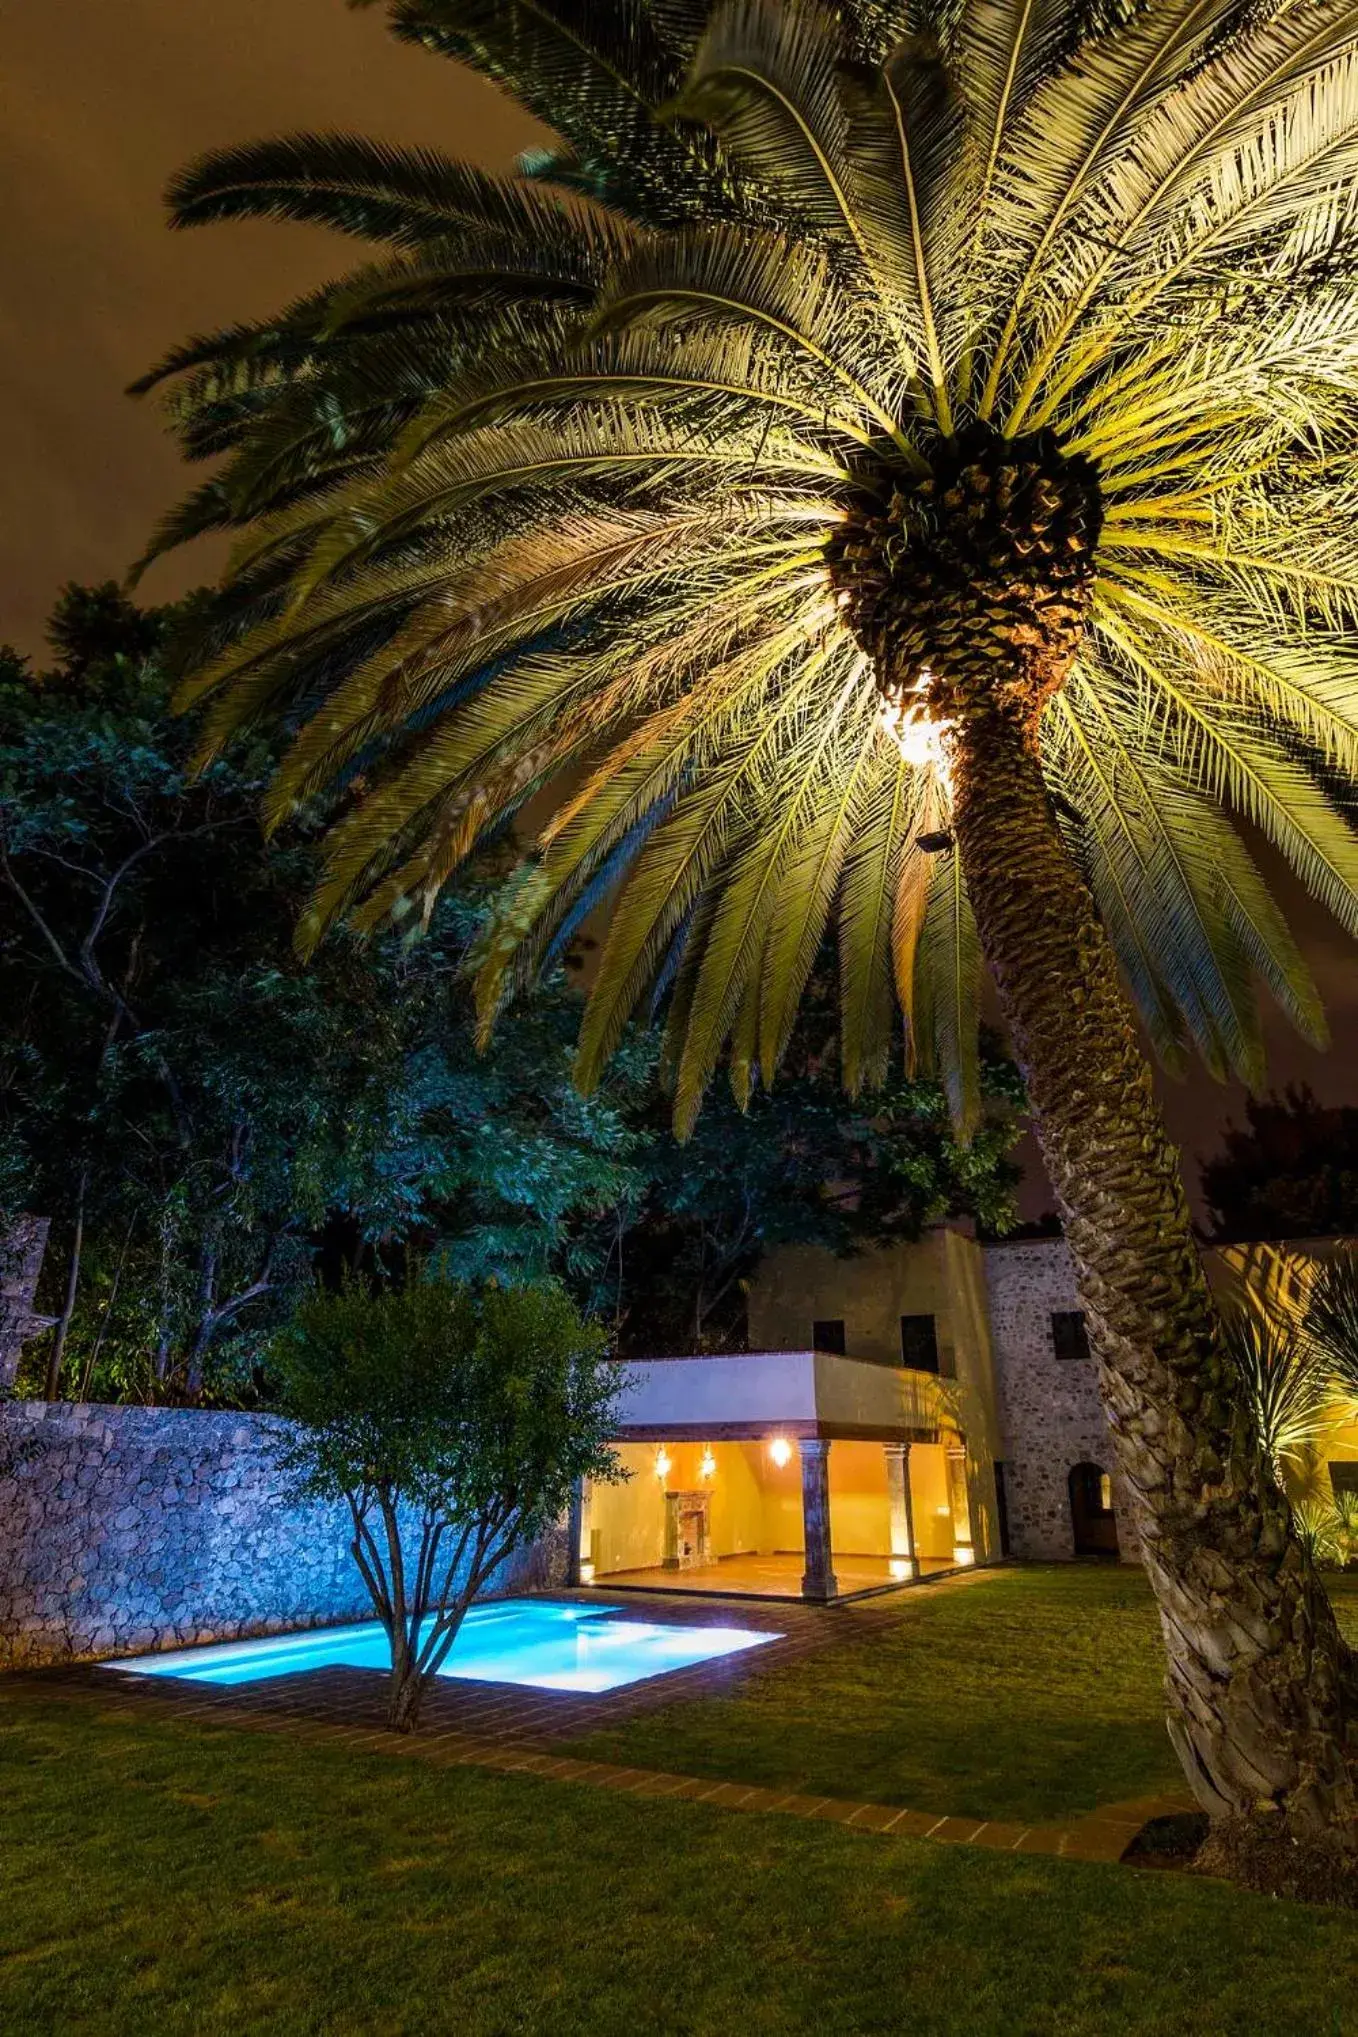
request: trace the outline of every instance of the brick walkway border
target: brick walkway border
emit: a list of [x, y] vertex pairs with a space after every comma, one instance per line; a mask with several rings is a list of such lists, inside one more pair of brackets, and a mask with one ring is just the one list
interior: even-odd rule
[[[551, 1744], [660, 1705], [728, 1690], [754, 1670], [869, 1637], [874, 1630], [894, 1623], [920, 1588], [912, 1587], [887, 1602], [827, 1607], [643, 1600], [630, 1594], [626, 1610], [647, 1611], [677, 1624], [756, 1626], [777, 1635], [767, 1646], [592, 1696], [438, 1680], [426, 1697], [421, 1730], [414, 1736], [394, 1736], [383, 1724], [386, 1678], [377, 1671], [332, 1667], [249, 1686], [213, 1686], [182, 1680], [142, 1677], [86, 1665], [14, 1673], [5, 1684], [112, 1710], [288, 1734], [299, 1741], [606, 1788], [637, 1797], [700, 1802], [715, 1808], [833, 1822], [852, 1830], [1090, 1862], [1116, 1863], [1146, 1822], [1198, 1808], [1186, 1791], [1105, 1807], [1067, 1824], [1034, 1826], [947, 1816], [861, 1800], [817, 1796], [581, 1759], [554, 1752]], [[934, 1588], [966, 1588], [975, 1573], [963, 1573]]]
[[[867, 1637], [900, 1618], [879, 1599], [864, 1605], [751, 1604], [706, 1598], [699, 1603], [631, 1594], [615, 1603], [606, 1593], [559, 1591], [551, 1598], [613, 1608], [619, 1618], [701, 1628], [732, 1626], [771, 1635], [763, 1646], [681, 1668], [603, 1693], [571, 1693], [504, 1684], [435, 1679], [424, 1699], [420, 1739], [449, 1732], [484, 1742], [530, 1742], [535, 1745], [580, 1737], [646, 1710], [734, 1689], [750, 1672]], [[275, 1716], [365, 1728], [385, 1726], [386, 1673], [337, 1665], [251, 1684], [216, 1686], [185, 1679], [145, 1677], [88, 1663], [12, 1673], [42, 1688], [127, 1689], [138, 1698], [166, 1697], [181, 1716], [214, 1717]]]

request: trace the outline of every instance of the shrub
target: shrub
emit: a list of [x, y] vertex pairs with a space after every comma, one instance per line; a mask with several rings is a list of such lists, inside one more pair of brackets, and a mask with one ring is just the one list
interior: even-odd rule
[[608, 1443], [615, 1383], [602, 1330], [582, 1317], [566, 1293], [553, 1283], [475, 1291], [463, 1285], [418, 1277], [402, 1289], [376, 1293], [354, 1280], [335, 1293], [312, 1291], [273, 1344], [280, 1410], [296, 1424], [283, 1453], [300, 1495], [347, 1502], [353, 1526], [352, 1553], [392, 1647], [389, 1723], [402, 1732], [414, 1729], [428, 1681], [447, 1659], [468, 1606], [510, 1555], [561, 1517], [578, 1479], [617, 1475]]

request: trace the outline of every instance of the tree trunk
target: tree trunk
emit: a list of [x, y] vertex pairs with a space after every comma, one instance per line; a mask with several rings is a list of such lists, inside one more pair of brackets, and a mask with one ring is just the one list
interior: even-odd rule
[[198, 1298], [198, 1319], [186, 1359], [184, 1393], [185, 1402], [193, 1407], [201, 1401], [206, 1359], [216, 1323], [215, 1299], [218, 1264], [217, 1241], [210, 1228], [205, 1234], [200, 1251]]
[[1087, 887], [1065, 848], [1042, 779], [1036, 730], [1045, 685], [994, 690], [989, 707], [973, 703], [950, 733], [956, 840], [983, 947], [1028, 1087], [1035, 1128], [1074, 1259], [1120, 1470], [1130, 1492], [1165, 1637], [1169, 1733], [1198, 1801], [1217, 1820], [1276, 1807], [1295, 1831], [1357, 1834], [1354, 1773], [1358, 1766], [1358, 1680], [1326, 1595], [1290, 1528], [1289, 1516], [1235, 1393], [1192, 1229], [1178, 1158], [1168, 1140], [1113, 955]]
[[59, 1397], [65, 1349], [76, 1305], [82, 1261], [85, 1207], [89, 1170], [86, 1166], [81, 1173], [78, 1191], [73, 1240], [68, 1265], [68, 1276], [62, 1311], [55, 1326], [53, 1340], [49, 1353], [44, 1388], [44, 1399], [54, 1403]]
[[416, 1669], [412, 1658], [406, 1651], [394, 1645], [387, 1718], [390, 1729], [403, 1733], [413, 1733], [417, 1728], [426, 1680]]

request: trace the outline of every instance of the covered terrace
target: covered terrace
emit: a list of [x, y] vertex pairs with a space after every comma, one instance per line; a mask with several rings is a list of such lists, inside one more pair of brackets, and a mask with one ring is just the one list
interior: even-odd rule
[[975, 1562], [963, 1436], [956, 1424], [946, 1383], [902, 1369], [811, 1350], [651, 1360], [625, 1365], [616, 1441], [625, 1482], [589, 1484], [578, 1498], [571, 1543], [579, 1583], [623, 1589], [699, 1591], [825, 1601], [875, 1591]]

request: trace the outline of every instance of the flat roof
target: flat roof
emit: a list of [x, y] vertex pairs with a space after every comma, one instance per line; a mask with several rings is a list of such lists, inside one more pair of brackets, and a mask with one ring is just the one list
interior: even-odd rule
[[943, 1427], [954, 1427], [946, 1384], [918, 1371], [820, 1352], [804, 1350], [621, 1361], [622, 1384], [617, 1405], [617, 1440], [760, 1440], [775, 1434], [845, 1440], [934, 1441]]

